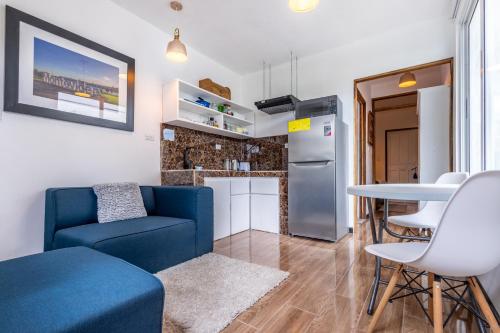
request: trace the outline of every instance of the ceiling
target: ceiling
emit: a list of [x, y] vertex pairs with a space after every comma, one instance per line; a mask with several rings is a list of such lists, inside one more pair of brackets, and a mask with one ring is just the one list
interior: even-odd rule
[[166, 32], [165, 43], [167, 43], [175, 27], [179, 27], [181, 31], [181, 38], [185, 43], [231, 69], [242, 74], [259, 70], [263, 60], [273, 64], [277, 64], [288, 61], [291, 49], [300, 57], [320, 52], [401, 27], [427, 20], [451, 16], [452, 0], [321, 0], [316, 10], [308, 13], [295, 13], [288, 9], [288, 0], [180, 0], [185, 7], [180, 14], [169, 9], [169, 0], [111, 0]]
[[445, 63], [443, 64], [437, 65], [412, 71], [416, 78], [417, 84], [414, 86], [407, 88], [399, 88], [399, 81], [401, 74], [392, 75], [363, 82], [358, 85], [361, 90], [370, 96], [363, 96], [370, 99], [416, 91], [418, 89], [442, 85], [451, 85], [451, 67], [449, 63]]

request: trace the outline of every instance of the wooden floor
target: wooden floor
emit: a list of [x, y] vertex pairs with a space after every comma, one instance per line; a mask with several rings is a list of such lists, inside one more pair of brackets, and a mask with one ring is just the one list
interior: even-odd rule
[[[368, 295], [374, 272], [374, 262], [372, 257], [363, 251], [364, 244], [369, 241], [366, 230], [358, 236], [348, 235], [336, 244], [303, 238], [285, 236], [253, 231], [238, 234], [215, 243], [215, 252], [220, 254], [258, 264], [277, 268], [290, 272], [290, 278], [268, 294], [251, 308], [239, 315], [233, 323], [225, 329], [224, 333], [241, 332], [365, 332], [370, 319], [366, 312]], [[432, 328], [414, 298], [408, 297], [389, 303], [378, 326], [378, 332], [432, 332]], [[465, 311], [460, 311], [447, 325], [445, 332], [477, 332], [476, 325]], [[381, 286], [380, 297], [384, 290]]]

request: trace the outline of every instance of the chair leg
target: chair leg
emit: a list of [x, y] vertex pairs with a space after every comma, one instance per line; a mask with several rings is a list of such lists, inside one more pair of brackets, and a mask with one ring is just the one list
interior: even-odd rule
[[441, 284], [441, 280], [440, 276], [435, 275], [433, 283], [433, 319], [434, 333], [443, 333], [443, 316], [442, 299]]
[[[405, 227], [402, 233], [403, 236], [406, 236], [408, 234], [409, 230], [410, 229]], [[399, 238], [398, 242], [400, 242], [400, 243], [404, 241], [404, 239], [403, 238]]]
[[[428, 307], [428, 311], [431, 319], [433, 320], [434, 315], [433, 310], [434, 309], [433, 304], [433, 298], [429, 297], [428, 297], [427, 301]], [[428, 272], [428, 281], [427, 285], [430, 289], [431, 285], [433, 288], [434, 279], [435, 277], [434, 273]]]
[[493, 333], [500, 333], [500, 328], [498, 322], [489, 305], [480, 287], [476, 277], [468, 278], [468, 282], [469, 286], [473, 293], [474, 297], [486, 319], [490, 327], [490, 331]]
[[401, 273], [403, 269], [403, 265], [399, 264], [395, 270], [390, 280], [377, 308], [369, 325], [368, 329], [368, 333], [372, 333], [384, 309], [390, 298], [394, 288], [397, 283]]

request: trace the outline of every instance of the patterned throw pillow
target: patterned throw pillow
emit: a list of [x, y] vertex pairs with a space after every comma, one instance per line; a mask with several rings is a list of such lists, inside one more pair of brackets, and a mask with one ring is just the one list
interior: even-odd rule
[[97, 214], [99, 223], [103, 223], [141, 217], [147, 216], [139, 185], [136, 183], [112, 183], [108, 184], [101, 184], [93, 186], [93, 189], [97, 197], [97, 205], [98, 209]]

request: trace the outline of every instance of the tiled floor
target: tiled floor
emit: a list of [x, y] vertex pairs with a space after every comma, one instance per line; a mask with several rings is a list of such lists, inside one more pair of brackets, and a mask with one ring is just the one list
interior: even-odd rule
[[[224, 332], [365, 332], [370, 319], [366, 312], [368, 294], [373, 276], [373, 258], [363, 251], [363, 245], [369, 241], [366, 231], [359, 236], [348, 235], [337, 244], [254, 231], [243, 233], [215, 242], [215, 252], [235, 258], [291, 272], [289, 279], [267, 295], [251, 308], [241, 314], [237, 318]], [[379, 332], [431, 332], [432, 328], [414, 299], [407, 296], [388, 305], [378, 326]], [[445, 332], [477, 332], [476, 325], [465, 311], [460, 311], [447, 326]], [[380, 288], [379, 297], [383, 292], [384, 288]]]

